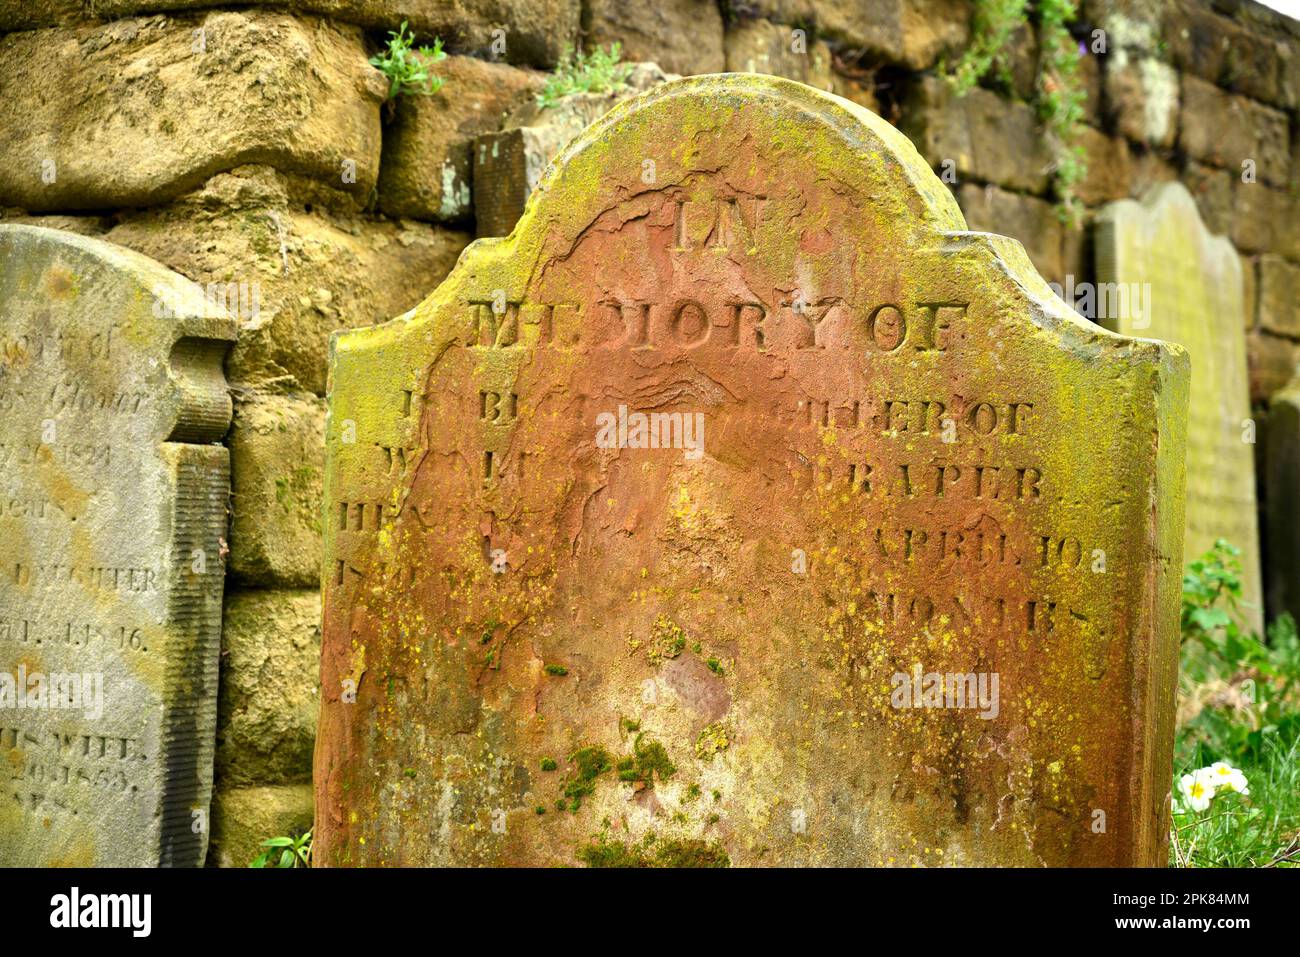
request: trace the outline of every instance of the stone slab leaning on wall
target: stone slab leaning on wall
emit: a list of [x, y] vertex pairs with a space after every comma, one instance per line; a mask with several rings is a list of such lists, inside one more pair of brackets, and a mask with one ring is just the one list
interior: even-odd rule
[[473, 218], [474, 206], [471, 193], [473, 144], [477, 136], [497, 130], [505, 112], [526, 102], [543, 84], [542, 74], [462, 56], [452, 56], [437, 65], [437, 73], [446, 81], [442, 89], [431, 96], [399, 97], [393, 119], [384, 129], [384, 151], [379, 184], [381, 210], [391, 216], [454, 222]]
[[[5, 768], [6, 792], [0, 804], [0, 866], [144, 866], [201, 864], [207, 845], [214, 742], [229, 470], [227, 450], [219, 444], [232, 414], [221, 363], [237, 329], [231, 317], [211, 311], [199, 287], [134, 252], [60, 231], [0, 225], [0, 476], [0, 758]], [[38, 674], [46, 685], [44, 697], [31, 697]]]

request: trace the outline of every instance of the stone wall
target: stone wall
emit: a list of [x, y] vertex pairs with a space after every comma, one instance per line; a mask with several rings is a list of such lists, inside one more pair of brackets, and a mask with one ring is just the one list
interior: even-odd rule
[[[200, 284], [230, 284], [243, 331], [226, 369], [235, 393], [235, 421], [227, 438], [233, 469], [211, 863], [242, 867], [263, 837], [308, 826], [317, 698], [322, 448], [329, 334], [394, 317], [413, 307], [445, 276], [477, 230], [473, 210], [509, 183], [475, 175], [474, 140], [502, 129], [503, 117], [526, 107], [567, 44], [622, 42], [626, 59], [655, 62], [672, 74], [754, 70], [791, 77], [862, 103], [903, 129], [953, 189], [971, 227], [1015, 236], [1048, 280], [1076, 284], [1093, 279], [1086, 219], [1109, 200], [1138, 195], [1151, 183], [1180, 178], [1193, 192], [1210, 227], [1231, 237], [1246, 267], [1252, 398], [1260, 406], [1292, 376], [1300, 340], [1300, 168], [1296, 164], [1300, 99], [1300, 25], [1247, 0], [1081, 0], [1077, 35], [1106, 31], [1107, 53], [1083, 57], [1088, 175], [1079, 188], [1086, 221], [1068, 228], [1058, 215], [1044, 134], [1032, 106], [1037, 43], [1034, 26], [1018, 30], [1006, 80], [956, 98], [938, 77], [970, 41], [972, 4], [963, 0], [673, 0], [650, 4], [611, 0], [292, 0], [248, 7], [218, 0], [0, 0], [0, 142], [0, 220], [40, 224], [96, 236], [145, 253]], [[385, 102], [385, 81], [366, 61], [403, 19], [423, 42], [441, 35], [451, 55], [436, 70], [447, 82], [436, 95]], [[1243, 180], [1242, 158], [1253, 160], [1254, 182]]]

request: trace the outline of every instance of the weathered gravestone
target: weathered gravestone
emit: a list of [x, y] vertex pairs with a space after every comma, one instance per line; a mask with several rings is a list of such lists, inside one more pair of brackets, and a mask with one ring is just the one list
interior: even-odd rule
[[1282, 391], [1272, 395], [1265, 433], [1263, 489], [1265, 500], [1268, 565], [1268, 605], [1273, 614], [1289, 613], [1300, 621], [1300, 369]]
[[1252, 628], [1262, 629], [1262, 599], [1254, 463], [1255, 428], [1249, 402], [1242, 275], [1239, 257], [1228, 239], [1210, 234], [1200, 217], [1194, 198], [1177, 182], [1156, 185], [1140, 203], [1128, 199], [1107, 206], [1100, 215], [1096, 237], [1097, 307], [1100, 322], [1121, 334], [1147, 336], [1184, 345], [1193, 363], [1187, 428], [1185, 557], [1189, 560], [1199, 557], [1221, 537], [1241, 550], [1244, 615]]
[[153, 261], [103, 242], [43, 228], [0, 225], [0, 769], [0, 864], [106, 866], [197, 865], [203, 862], [212, 767], [228, 480], [227, 452], [219, 443], [232, 415], [221, 362], [237, 326], [222, 314], [210, 318], [202, 290]]
[[325, 606], [315, 859], [324, 865], [509, 864], [1163, 864], [1176, 670], [1186, 358], [1180, 347], [1119, 337], [1079, 319], [1046, 288], [1015, 241], [968, 231], [949, 193], [892, 126], [850, 103], [780, 78], [727, 75], [678, 80], [614, 109], [561, 154], [509, 239], [476, 242], [430, 299], [394, 322], [336, 338], [327, 442]]

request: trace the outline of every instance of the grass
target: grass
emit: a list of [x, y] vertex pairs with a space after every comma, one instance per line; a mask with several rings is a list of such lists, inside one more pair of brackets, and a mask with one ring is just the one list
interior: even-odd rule
[[1293, 734], [1288, 741], [1274, 739], [1267, 741], [1260, 759], [1241, 768], [1249, 781], [1250, 793], [1248, 797], [1232, 794], [1216, 796], [1207, 810], [1199, 813], [1186, 810], [1175, 813], [1171, 835], [1170, 865], [1186, 867], [1293, 867], [1300, 863], [1300, 805], [1300, 739]]
[[[1286, 614], [1269, 625], [1265, 641], [1243, 629], [1239, 621], [1240, 575], [1237, 549], [1220, 540], [1209, 553], [1189, 565], [1183, 580], [1182, 651], [1174, 773], [1175, 804], [1171, 830], [1170, 865], [1186, 867], [1294, 867], [1300, 862], [1300, 642], [1294, 621]], [[1195, 809], [1178, 786], [1184, 777], [1217, 762], [1225, 762], [1245, 775], [1249, 794], [1218, 789], [1203, 808]]]
[[621, 44], [613, 43], [608, 52], [598, 46], [589, 54], [574, 51], [571, 47], [566, 47], [557, 67], [537, 96], [537, 103], [544, 109], [554, 106], [568, 96], [584, 93], [603, 93], [621, 90], [627, 86], [627, 80], [633, 69], [632, 64], [621, 63]]

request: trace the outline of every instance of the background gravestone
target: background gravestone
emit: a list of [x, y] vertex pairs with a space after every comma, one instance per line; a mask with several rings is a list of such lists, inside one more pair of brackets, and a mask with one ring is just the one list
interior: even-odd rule
[[[434, 295], [399, 320], [335, 338], [327, 443], [322, 705], [316, 757], [315, 862], [325, 865], [535, 865], [1164, 864], [1167, 835], [1181, 555], [1181, 453], [1187, 367], [1181, 347], [1120, 337], [1079, 319], [1038, 278], [1017, 242], [966, 231], [951, 196], [898, 131], [862, 108], [787, 80], [729, 75], [671, 82], [617, 107], [569, 146], [541, 182], [511, 237], [474, 243]], [[891, 683], [915, 670], [999, 679], [997, 714], [893, 701]], [[637, 447], [632, 416], [650, 412], [703, 420], [703, 447]]]
[[1142, 289], [1138, 307], [1117, 305], [1098, 320], [1122, 334], [1147, 336], [1183, 345], [1191, 355], [1192, 373], [1188, 427], [1186, 527], [1184, 553], [1188, 561], [1201, 556], [1221, 537], [1241, 550], [1244, 613], [1250, 626], [1262, 632], [1263, 613], [1254, 463], [1255, 426], [1251, 418], [1248, 388], [1243, 290], [1240, 260], [1228, 239], [1209, 234], [1192, 197], [1180, 183], [1164, 183], [1151, 190], [1141, 203], [1127, 199], [1107, 206], [1099, 216], [1096, 243], [1096, 272], [1099, 285], [1112, 284], [1125, 294]]
[[201, 289], [149, 259], [106, 243], [42, 228], [0, 225], [0, 670], [11, 675], [102, 674], [102, 707], [29, 709], [0, 699], [0, 865], [116, 866], [199, 865], [205, 854], [213, 753], [225, 531], [229, 484], [227, 451], [219, 444], [232, 415], [221, 362], [237, 331], [234, 319], [210, 314]]
[[1269, 577], [1268, 582], [1269, 608], [1276, 614], [1288, 612], [1300, 621], [1300, 374], [1271, 399], [1265, 435], [1265, 447], [1263, 459]]

